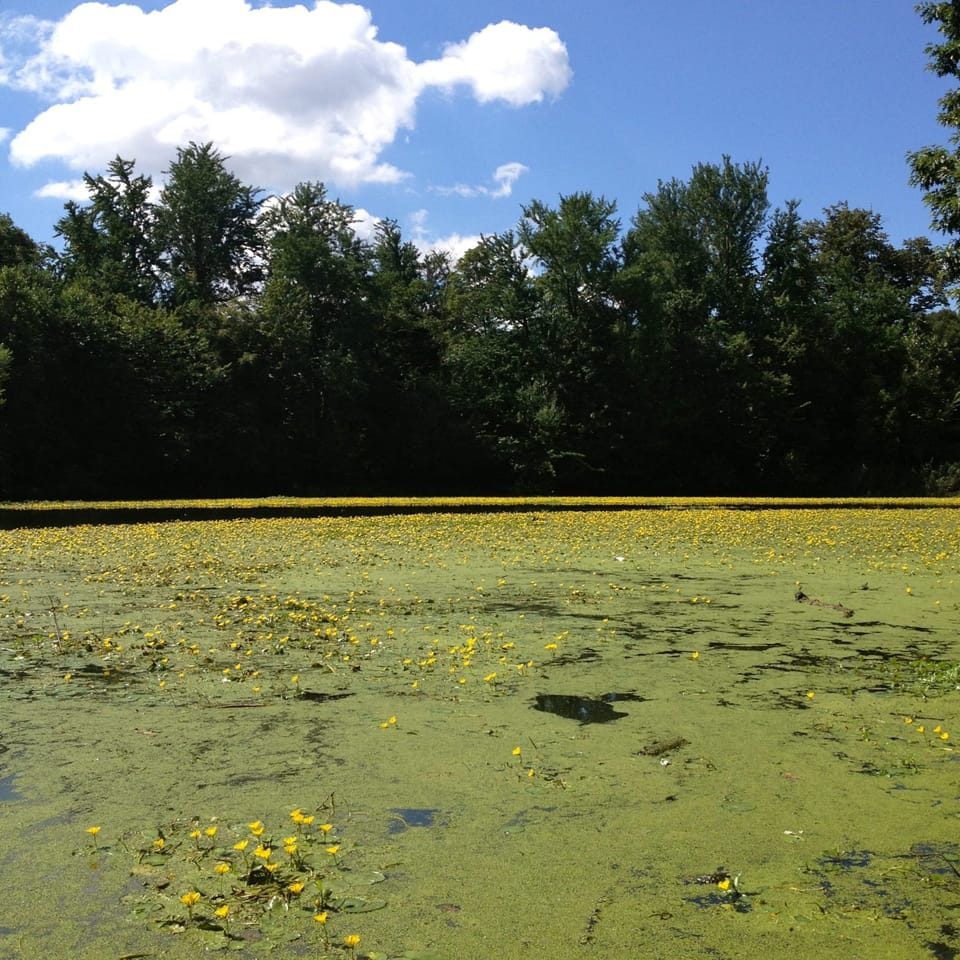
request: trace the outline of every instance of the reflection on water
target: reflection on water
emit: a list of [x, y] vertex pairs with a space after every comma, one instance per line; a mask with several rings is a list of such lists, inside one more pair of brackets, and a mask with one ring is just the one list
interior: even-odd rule
[[628, 699], [642, 699], [630, 695], [616, 694], [608, 694], [602, 698], [596, 699], [569, 695], [551, 694], [538, 694], [533, 705], [535, 709], [578, 721], [582, 724], [597, 723], [606, 723], [629, 715], [625, 712], [613, 710], [612, 701]]
[[5, 777], [0, 778], [0, 802], [10, 801], [22, 799], [21, 795], [16, 791], [15, 784], [15, 775], [12, 774]]

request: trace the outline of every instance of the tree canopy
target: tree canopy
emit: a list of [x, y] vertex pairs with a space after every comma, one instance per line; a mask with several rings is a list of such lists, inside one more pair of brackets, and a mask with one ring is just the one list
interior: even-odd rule
[[[60, 250], [37, 244], [7, 216], [0, 216], [0, 498], [376, 493], [505, 493], [862, 495], [960, 492], [960, 321], [952, 295], [960, 247], [960, 96], [960, 89], [942, 97], [940, 121], [951, 130], [950, 147], [926, 147], [909, 156], [914, 182], [925, 190], [935, 226], [953, 237], [941, 248], [922, 237], [892, 245], [879, 213], [838, 203], [807, 219], [795, 201], [773, 210], [767, 194], [769, 172], [760, 162], [706, 161], [644, 193], [640, 207], [622, 217], [614, 200], [585, 191], [524, 204], [514, 229], [483, 238], [459, 258], [420, 250], [388, 219], [365, 241], [354, 230], [355, 212], [312, 181], [272, 198], [240, 180], [213, 144], [178, 149], [159, 192], [131, 159], [115, 157], [103, 176], [85, 176], [89, 203], [68, 203], [56, 227]], [[960, 76], [960, 16], [952, 3], [922, 3], [917, 10], [944, 38], [928, 49], [939, 76]]]

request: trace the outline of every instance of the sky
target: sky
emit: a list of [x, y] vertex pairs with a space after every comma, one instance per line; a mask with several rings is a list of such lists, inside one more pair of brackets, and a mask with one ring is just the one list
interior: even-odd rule
[[83, 200], [82, 174], [100, 174], [118, 154], [160, 185], [178, 147], [212, 141], [236, 176], [270, 196], [306, 181], [323, 181], [329, 194], [356, 209], [361, 233], [379, 218], [396, 219], [406, 240], [459, 253], [485, 235], [514, 228], [532, 199], [555, 205], [561, 196], [584, 190], [616, 202], [623, 228], [661, 181], [686, 180], [697, 163], [760, 161], [769, 168], [771, 205], [797, 200], [807, 219], [840, 202], [876, 211], [893, 243], [932, 233], [920, 191], [910, 186], [906, 152], [946, 140], [948, 133], [936, 124], [937, 100], [949, 87], [926, 69], [925, 45], [939, 36], [915, 14], [913, 0], [482, 0], [372, 0], [364, 5], [320, 0], [145, 0], [77, 4], [55, 0], [0, 0], [0, 210], [38, 241], [49, 242], [67, 199]]

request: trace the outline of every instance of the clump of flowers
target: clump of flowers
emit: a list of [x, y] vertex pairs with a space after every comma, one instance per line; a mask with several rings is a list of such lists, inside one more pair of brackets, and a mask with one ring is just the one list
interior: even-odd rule
[[[290, 922], [311, 920], [321, 928], [325, 945], [330, 947], [330, 926], [338, 913], [365, 899], [348, 892], [350, 876], [344, 870], [344, 860], [349, 853], [332, 822], [325, 822], [314, 829], [315, 816], [297, 808], [289, 814], [295, 829], [273, 830], [260, 818], [233, 825], [215, 818], [205, 828], [198, 820], [175, 822], [147, 835], [136, 851], [138, 862], [135, 874], [143, 879], [144, 894], [131, 898], [139, 913], [152, 914], [152, 921], [175, 932], [218, 936], [227, 941], [239, 940], [239, 929], [261, 928], [266, 916], [290, 915]], [[354, 955], [360, 936], [349, 931], [343, 936], [342, 945]], [[364, 901], [366, 910], [385, 905], [382, 901]], [[99, 826], [86, 829], [95, 846]], [[371, 881], [367, 878], [361, 882], [367, 887]], [[379, 873], [373, 882], [384, 879]]]

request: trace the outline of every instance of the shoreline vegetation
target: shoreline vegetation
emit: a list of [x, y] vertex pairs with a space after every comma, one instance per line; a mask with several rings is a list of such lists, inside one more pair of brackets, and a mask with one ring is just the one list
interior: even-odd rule
[[630, 510], [707, 510], [932, 509], [960, 509], [960, 497], [829, 497], [807, 498], [783, 497], [619, 497], [573, 496], [485, 497], [277, 497], [259, 498], [188, 499], [180, 500], [50, 501], [0, 502], [0, 529], [66, 525], [177, 521], [181, 520], [345, 516], [382, 516], [407, 514]]

